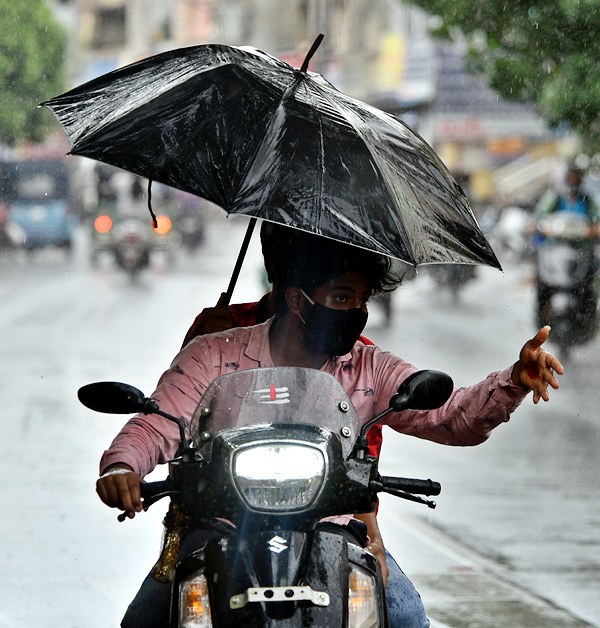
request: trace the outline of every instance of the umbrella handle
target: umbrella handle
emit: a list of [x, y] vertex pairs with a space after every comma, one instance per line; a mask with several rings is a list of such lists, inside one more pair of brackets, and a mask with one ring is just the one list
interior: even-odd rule
[[229, 305], [232, 295], [234, 289], [250, 242], [253, 231], [258, 218], [252, 217], [249, 222], [243, 242], [228, 286], [224, 301], [221, 304], [225, 306]]

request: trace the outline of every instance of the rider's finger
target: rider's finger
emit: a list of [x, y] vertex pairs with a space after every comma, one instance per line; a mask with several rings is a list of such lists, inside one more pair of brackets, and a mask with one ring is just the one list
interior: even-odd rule
[[560, 375], [564, 374], [564, 370], [563, 366], [557, 358], [553, 355], [548, 353], [546, 356], [546, 364]]
[[127, 478], [123, 476], [117, 477], [115, 479], [115, 485], [118, 492], [120, 505], [127, 513], [129, 517], [133, 517], [135, 513], [135, 507], [132, 499], [131, 486]]
[[530, 342], [538, 349], [548, 338], [551, 329], [548, 324], [540, 329], [534, 337]]
[[130, 495], [132, 502], [132, 504], [137, 513], [142, 511], [141, 493], [139, 480], [136, 476], [136, 478], [129, 478], [129, 485]]
[[551, 385], [554, 389], [559, 389], [559, 383], [555, 375], [555, 370], [559, 375], [563, 373], [563, 368], [559, 361], [551, 354], [543, 351], [540, 356], [540, 361], [542, 365], [540, 371], [543, 375], [544, 380]]
[[216, 307], [228, 306], [229, 304], [229, 298], [226, 292], [222, 292], [220, 296], [216, 305]]
[[543, 371], [543, 377], [544, 381], [555, 389], [559, 389], [559, 383], [557, 379], [554, 374], [553, 370], [550, 368], [545, 368]]
[[545, 368], [544, 371], [544, 376], [540, 378], [536, 384], [536, 391], [538, 394], [538, 396], [547, 402], [549, 399], [548, 387], [548, 383], [545, 378]]
[[104, 482], [100, 480], [99, 479], [96, 483], [96, 491], [102, 502], [108, 505], [110, 505], [106, 488]]
[[103, 501], [110, 507], [121, 507], [121, 500], [119, 494], [118, 488], [113, 479], [112, 478], [108, 480], [100, 483], [100, 490], [102, 490], [104, 497]]

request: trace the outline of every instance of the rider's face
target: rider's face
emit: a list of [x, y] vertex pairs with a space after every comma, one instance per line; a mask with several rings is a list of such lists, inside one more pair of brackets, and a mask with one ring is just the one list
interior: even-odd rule
[[341, 310], [360, 308], [367, 312], [367, 303], [372, 294], [372, 291], [368, 284], [366, 274], [362, 271], [352, 271], [329, 280], [315, 289], [311, 295], [313, 300], [321, 304], [330, 308]]

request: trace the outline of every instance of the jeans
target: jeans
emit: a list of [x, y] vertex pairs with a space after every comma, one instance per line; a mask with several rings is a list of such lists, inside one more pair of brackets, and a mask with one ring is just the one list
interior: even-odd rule
[[389, 572], [386, 588], [386, 598], [390, 628], [428, 628], [430, 625], [420, 596], [413, 584], [400, 568], [390, 553], [386, 549], [386, 562]]
[[[412, 583], [402, 571], [390, 554], [386, 550], [386, 558], [389, 574], [386, 589], [386, 596], [390, 628], [428, 628], [430, 624], [426, 616], [421, 598]], [[158, 583], [149, 574], [143, 582], [140, 589], [128, 608], [121, 624], [121, 628], [164, 628], [168, 626], [170, 605], [171, 585]]]

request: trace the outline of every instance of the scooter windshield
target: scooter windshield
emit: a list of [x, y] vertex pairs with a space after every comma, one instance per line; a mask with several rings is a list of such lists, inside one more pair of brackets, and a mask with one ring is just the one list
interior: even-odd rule
[[360, 427], [359, 417], [348, 396], [338, 381], [332, 375], [318, 370], [292, 367], [275, 367], [241, 371], [220, 376], [208, 387], [193, 416], [191, 426], [191, 436], [195, 447], [201, 443], [201, 435], [206, 432], [213, 434], [225, 429], [274, 424], [305, 424], [316, 425], [342, 435], [342, 442], [345, 456], [352, 449]]

